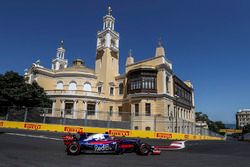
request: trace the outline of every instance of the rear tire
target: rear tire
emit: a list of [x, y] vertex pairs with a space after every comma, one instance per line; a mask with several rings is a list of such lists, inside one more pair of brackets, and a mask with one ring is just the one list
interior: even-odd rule
[[81, 150], [80, 151], [80, 146], [78, 142], [72, 142], [72, 143], [68, 145], [67, 150], [68, 155], [79, 155]]
[[137, 152], [138, 155], [141, 155], [146, 156], [150, 153], [151, 149], [149, 145], [144, 143], [143, 143], [139, 145]]

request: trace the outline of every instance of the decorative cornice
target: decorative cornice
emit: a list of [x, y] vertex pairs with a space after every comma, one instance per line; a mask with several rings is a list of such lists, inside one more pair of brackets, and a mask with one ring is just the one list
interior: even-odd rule
[[169, 65], [165, 64], [159, 64], [161, 65], [158, 65], [157, 64], [156, 69], [161, 70], [159, 69], [164, 69], [171, 74], [173, 74], [173, 72], [170, 68]]
[[54, 78], [59, 77], [80, 77], [95, 78], [96, 80], [97, 76], [96, 75], [84, 72], [78, 71], [54, 71], [43, 68], [36, 68], [38, 67], [34, 68], [30, 71], [33, 71], [39, 74], [40, 74]]
[[102, 36], [100, 35], [104, 34], [108, 32], [112, 34], [110, 35], [113, 35], [119, 39], [119, 33], [108, 28], [107, 29], [100, 31], [97, 32], [97, 36]]

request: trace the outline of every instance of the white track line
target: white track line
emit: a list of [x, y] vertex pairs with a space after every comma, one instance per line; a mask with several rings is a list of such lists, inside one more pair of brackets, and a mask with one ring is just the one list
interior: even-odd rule
[[53, 140], [61, 141], [63, 139], [57, 138], [48, 137], [41, 135], [37, 136], [37, 135], [21, 134], [17, 133], [6, 133], [4, 134], [19, 136], [27, 137], [36, 138], [44, 139]]

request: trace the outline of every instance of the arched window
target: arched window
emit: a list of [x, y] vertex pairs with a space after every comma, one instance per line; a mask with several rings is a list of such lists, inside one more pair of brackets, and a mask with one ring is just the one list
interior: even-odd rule
[[145, 129], [146, 131], [150, 131], [152, 129], [150, 127], [146, 127]]
[[137, 125], [136, 127], [135, 125], [134, 130], [138, 130], [139, 129]]
[[63, 82], [62, 81], [58, 81], [56, 87], [56, 89], [58, 89], [62, 90], [63, 88]]
[[87, 82], [85, 83], [84, 84], [83, 90], [86, 91], [92, 91], [92, 88], [90, 83]]
[[68, 90], [76, 90], [76, 82], [75, 81], [71, 81], [69, 84]]

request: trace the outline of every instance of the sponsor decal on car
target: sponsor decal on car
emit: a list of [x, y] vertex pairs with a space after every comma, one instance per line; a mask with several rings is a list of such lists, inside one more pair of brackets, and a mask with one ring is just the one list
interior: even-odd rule
[[84, 132], [84, 129], [79, 127], [73, 127], [65, 126], [64, 129], [65, 132], [74, 132], [72, 133], [76, 132], [74, 133], [80, 132]]
[[36, 130], [41, 129], [41, 125], [33, 124], [29, 123], [25, 123], [24, 126], [24, 128], [29, 129]]
[[156, 133], [156, 137], [159, 138], [163, 138], [167, 139], [172, 138], [172, 134], [168, 133]]
[[0, 126], [3, 127], [4, 126], [4, 122], [0, 122]]
[[94, 145], [94, 151], [96, 152], [107, 151], [112, 150], [112, 146], [111, 148], [109, 144], [97, 144], [99, 145]]
[[109, 134], [115, 136], [130, 136], [130, 131], [128, 130], [109, 130]]

